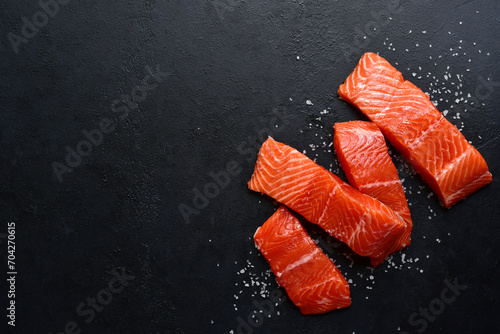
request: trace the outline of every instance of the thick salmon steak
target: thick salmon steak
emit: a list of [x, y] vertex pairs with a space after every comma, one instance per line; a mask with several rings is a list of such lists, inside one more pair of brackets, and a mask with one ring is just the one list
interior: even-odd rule
[[254, 236], [256, 246], [270, 264], [279, 284], [283, 287], [294, 304], [299, 307], [302, 314], [316, 314], [325, 313], [335, 309], [345, 308], [351, 305], [350, 292], [348, 284], [340, 271], [315, 243], [306, 232], [296, 217], [289, 212], [285, 207], [281, 206], [262, 226], [258, 228]]
[[412, 165], [438, 196], [446, 208], [451, 206], [492, 181], [492, 176], [483, 157], [466, 139], [459, 130], [444, 117], [432, 103], [427, 95], [410, 82], [404, 80], [402, 74], [381, 57], [373, 53], [365, 53], [354, 70], [338, 90], [339, 96], [357, 107], [371, 120], [378, 125], [384, 135], [389, 141]]
[[343, 170], [349, 182], [353, 187], [385, 204], [396, 212], [406, 223], [405, 230], [399, 237], [394, 246], [394, 251], [398, 251], [410, 244], [410, 238], [412, 227], [412, 222], [410, 212], [404, 191], [395, 166], [389, 154], [385, 139], [379, 128], [375, 123], [363, 121], [349, 121], [351, 122], [335, 123], [334, 128], [334, 148]]
[[379, 265], [390, 253], [394, 244], [406, 226], [405, 222], [391, 209], [377, 200], [358, 191], [327, 170], [318, 165], [303, 154], [289, 146], [278, 142], [269, 137], [263, 144], [260, 149], [254, 171], [248, 186], [252, 190], [266, 194], [300, 214], [309, 221], [320, 226], [330, 234], [348, 245], [352, 250], [360, 255], [369, 257], [373, 266]]

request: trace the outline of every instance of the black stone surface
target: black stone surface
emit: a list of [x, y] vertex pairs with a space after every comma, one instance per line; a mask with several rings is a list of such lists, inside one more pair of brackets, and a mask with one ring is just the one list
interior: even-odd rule
[[[500, 304], [498, 255], [500, 251], [499, 224], [500, 127], [497, 104], [500, 98], [500, 3], [496, 1], [247, 1], [225, 0], [189, 1], [40, 1], [6, 1], [0, 4], [0, 256], [0, 285], [1, 333], [190, 333], [454, 333], [498, 333]], [[330, 146], [334, 122], [363, 119], [361, 113], [338, 98], [336, 91], [365, 51], [379, 52], [426, 93], [486, 158], [495, 181], [448, 210], [443, 208], [431, 191], [394, 150], [393, 156], [407, 192], [414, 223], [412, 245], [374, 270], [339, 243], [304, 221], [306, 228], [351, 281], [352, 307], [320, 316], [303, 316], [287, 298], [269, 308], [270, 296], [258, 293], [265, 282], [264, 291], [284, 291], [277, 285], [264, 258], [254, 249], [252, 234], [277, 208], [274, 202], [247, 189], [259, 145], [269, 135], [296, 148], [343, 177]], [[15, 222], [15, 298], [8, 297], [8, 222]], [[7, 324], [8, 304], [15, 299], [15, 328]], [[213, 177], [228, 169], [232, 174], [217, 187]], [[257, 316], [258, 305], [269, 306]], [[198, 191], [212, 197], [203, 200]]]

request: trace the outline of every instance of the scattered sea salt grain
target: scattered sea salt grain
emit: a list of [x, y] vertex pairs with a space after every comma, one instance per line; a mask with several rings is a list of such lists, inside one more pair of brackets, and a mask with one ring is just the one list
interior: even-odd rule
[[306, 100], [306, 104], [312, 106], [313, 104], [311, 100]]
[[[474, 102], [461, 99], [451, 106], [449, 101], [443, 99], [443, 95], [449, 96], [453, 94], [458, 97], [464, 95], [462, 82], [465, 75], [455, 73], [451, 70], [448, 64], [445, 73], [440, 74], [445, 78], [443, 83], [429, 72], [425, 76], [428, 78], [432, 77], [434, 81], [429, 83], [430, 88], [426, 93], [436, 105], [438, 100], [446, 105], [448, 108], [443, 111], [443, 116], [448, 116], [450, 112], [459, 109], [466, 113], [468, 106], [472, 106]], [[456, 49], [461, 50], [467, 47], [463, 39], [457, 39], [454, 43], [459, 44], [458, 47], [450, 47], [449, 50], [453, 52], [450, 56], [459, 57], [466, 56], [468, 52], [456, 52]], [[434, 66], [443, 65], [442, 61], [446, 60], [449, 53], [435, 55], [439, 61], [434, 61]], [[421, 79], [424, 75], [421, 75], [422, 67], [418, 67], [419, 72], [413, 71], [409, 68], [407, 70], [415, 78]], [[389, 45], [388, 49], [393, 50], [397, 46], [386, 37], [382, 45]], [[458, 111], [454, 114], [450, 115], [452, 119], [459, 120], [463, 117]], [[415, 52], [419, 44], [415, 43], [413, 47], [404, 49], [407, 52]], [[454, 122], [461, 132], [465, 125], [463, 122], [458, 123]], [[477, 54], [490, 55], [490, 53], [483, 52], [481, 49], [477, 49]], [[472, 58], [467, 58], [462, 60], [471, 63]], [[464, 72], [470, 72], [471, 68], [465, 68]], [[459, 102], [462, 108], [454, 108]], [[452, 81], [456, 75], [458, 82]], [[452, 31], [447, 31], [448, 35], [452, 35]], [[428, 30], [422, 30], [421, 33], [426, 33]], [[477, 46], [477, 42], [473, 42], [473, 46]], [[433, 56], [429, 56], [429, 59], [433, 59]], [[413, 30], [409, 30], [409, 35]], [[433, 44], [429, 44], [430, 49]], [[458, 23], [463, 25], [463, 22]]]
[[[271, 268], [263, 272], [256, 271], [253, 263], [247, 258], [245, 267], [239, 269], [235, 273], [241, 277], [241, 282], [235, 282], [235, 286], [240, 287], [241, 285], [244, 289], [238, 288], [237, 292], [233, 294], [234, 301], [240, 301], [240, 297], [250, 295], [251, 298], [258, 298], [269, 299], [272, 289], [270, 289], [272, 286], [277, 284], [275, 277], [272, 273]], [[238, 308], [236, 303], [233, 303], [234, 309], [236, 312]], [[257, 256], [261, 256], [259, 252]], [[253, 253], [251, 250], [249, 254]], [[278, 306], [277, 302], [276, 306]]]

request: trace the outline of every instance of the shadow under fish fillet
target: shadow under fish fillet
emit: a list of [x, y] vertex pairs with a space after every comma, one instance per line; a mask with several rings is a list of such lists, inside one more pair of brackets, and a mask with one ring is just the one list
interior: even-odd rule
[[446, 208], [451, 206], [492, 181], [492, 176], [485, 161], [479, 152], [471, 145], [457, 128], [447, 120], [434, 106], [427, 95], [410, 82], [404, 80], [402, 74], [381, 57], [373, 53], [365, 53], [354, 70], [338, 90], [339, 96], [357, 107], [371, 120], [378, 125], [384, 135], [395, 148], [409, 161], [437, 195]]
[[396, 168], [389, 154], [385, 139], [379, 128], [375, 123], [363, 121], [352, 121], [334, 124], [334, 146], [337, 156], [350, 184], [363, 193], [375, 198], [395, 211], [406, 223], [405, 229], [394, 244], [393, 251], [398, 251], [409, 245], [412, 228], [412, 221], [406, 197]]
[[278, 142], [269, 137], [263, 144], [259, 152], [253, 175], [248, 183], [249, 189], [266, 194], [300, 214], [309, 221], [320, 226], [331, 235], [345, 243], [355, 252], [360, 255], [369, 257], [373, 266], [378, 266], [390, 253], [396, 240], [404, 230], [406, 224], [394, 211], [377, 200], [358, 191], [327, 170], [318, 165], [303, 154], [289, 146]]
[[341, 272], [313, 241], [304, 229], [296, 217], [291, 214], [285, 207], [281, 206], [262, 226], [258, 228], [254, 236], [256, 246], [270, 264], [279, 284], [283, 287], [294, 304], [299, 307], [302, 314], [316, 314], [325, 313], [333, 310], [347, 307], [351, 305], [349, 286]]

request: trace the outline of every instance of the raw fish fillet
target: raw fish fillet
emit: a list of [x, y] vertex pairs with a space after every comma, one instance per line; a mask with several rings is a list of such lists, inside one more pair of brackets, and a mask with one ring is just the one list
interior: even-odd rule
[[385, 204], [396, 212], [406, 223], [405, 229], [396, 241], [393, 251], [397, 251], [409, 245], [412, 226], [412, 222], [410, 212], [404, 191], [395, 166], [389, 154], [385, 139], [379, 128], [375, 123], [362, 121], [349, 121], [351, 122], [335, 123], [334, 128], [334, 148], [349, 182], [353, 187]]
[[394, 244], [406, 226], [405, 222], [391, 209], [377, 200], [358, 191], [327, 170], [318, 165], [303, 154], [291, 147], [276, 141], [269, 137], [263, 144], [259, 152], [254, 172], [248, 184], [250, 189], [258, 192], [265, 193], [303, 216], [309, 221], [320, 226], [330, 234], [345, 243], [355, 252], [360, 255], [369, 257], [373, 266], [377, 266], [390, 254]]
[[451, 206], [492, 181], [492, 176], [485, 161], [481, 155], [466, 139], [456, 127], [447, 120], [434, 106], [427, 95], [410, 82], [403, 79], [402, 74], [389, 64], [386, 60], [374, 53], [366, 53], [362, 57], [357, 66], [338, 90], [340, 97], [356, 106], [371, 120], [378, 125], [384, 135], [395, 148], [409, 161], [438, 196], [446, 208]]
[[278, 282], [286, 291], [293, 303], [298, 306], [303, 314], [316, 314], [325, 313], [335, 309], [345, 308], [351, 305], [350, 292], [348, 284], [340, 271], [315, 243], [306, 232], [296, 217], [291, 214], [285, 207], [281, 206], [262, 226], [258, 228], [254, 236], [256, 246], [270, 264], [273, 272], [276, 276]]

